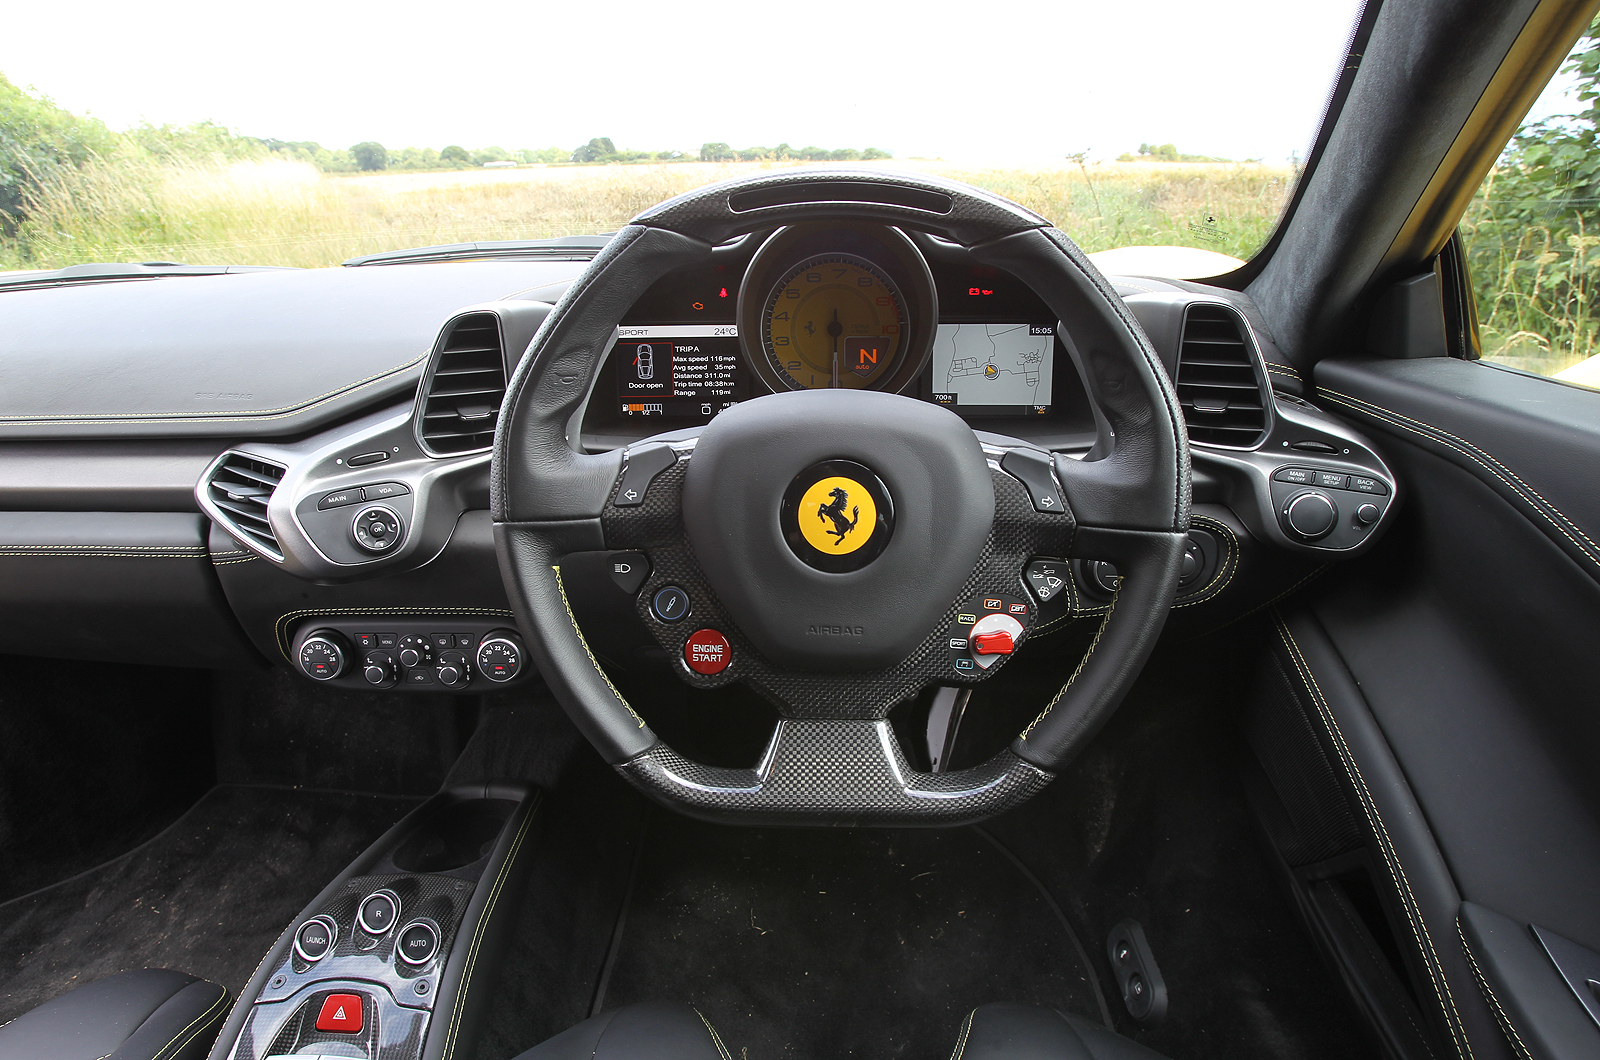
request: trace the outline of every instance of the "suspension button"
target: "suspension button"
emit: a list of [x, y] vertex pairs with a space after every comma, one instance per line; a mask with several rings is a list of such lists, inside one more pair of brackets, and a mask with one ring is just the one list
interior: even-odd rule
[[703, 675], [715, 675], [726, 669], [731, 664], [731, 647], [726, 637], [717, 630], [707, 628], [696, 631], [690, 636], [684, 647], [685, 664], [693, 671]]

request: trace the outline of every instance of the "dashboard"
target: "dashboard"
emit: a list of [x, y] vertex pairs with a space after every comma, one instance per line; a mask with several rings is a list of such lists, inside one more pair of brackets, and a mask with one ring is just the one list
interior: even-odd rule
[[[490, 520], [490, 451], [506, 385], [546, 316], [604, 241], [547, 256], [187, 277], [0, 291], [0, 556], [10, 575], [0, 588], [0, 635], [42, 656], [184, 666], [285, 666], [328, 687], [444, 695], [536, 680], [499, 575]], [[1109, 444], [1079, 364], [1072, 320], [1054, 320], [1040, 297], [1005, 271], [976, 263], [962, 247], [920, 233], [854, 223], [814, 223], [749, 235], [713, 249], [701, 264], [665, 274], [624, 311], [568, 441], [641, 475], [656, 458], [692, 449], [696, 431], [732, 405], [784, 390], [841, 387], [891, 391], [951, 409], [993, 447], [1016, 444], [1087, 460]], [[1233, 291], [1148, 278], [1110, 277], [1173, 380], [1188, 424], [1195, 490], [1190, 547], [1169, 628], [1206, 631], [1246, 614], [1338, 559], [1365, 551], [1389, 524], [1400, 486], [1370, 441], [1309, 403], [1245, 297]], [[672, 668], [638, 619], [652, 560], [643, 552], [568, 555], [562, 569], [579, 620], [601, 658], [620, 668]], [[1110, 563], [1041, 555], [1018, 572], [1017, 597], [1037, 604], [1040, 632], [1106, 612], [1118, 581]]]

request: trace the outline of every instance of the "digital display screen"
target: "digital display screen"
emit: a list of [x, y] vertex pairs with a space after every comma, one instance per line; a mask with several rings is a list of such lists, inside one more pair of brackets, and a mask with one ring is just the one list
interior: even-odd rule
[[1055, 325], [1047, 323], [979, 323], [939, 323], [931, 357], [930, 399], [961, 414], [994, 415], [1047, 415], [1052, 402], [1055, 349]]
[[616, 367], [620, 412], [627, 417], [658, 417], [706, 420], [749, 395], [747, 377], [736, 324], [674, 324], [670, 325], [621, 325], [612, 358]]

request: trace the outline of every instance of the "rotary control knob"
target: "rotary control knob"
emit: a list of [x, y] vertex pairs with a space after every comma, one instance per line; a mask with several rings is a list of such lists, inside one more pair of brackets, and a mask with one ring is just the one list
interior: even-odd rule
[[380, 688], [392, 687], [397, 678], [394, 660], [387, 652], [370, 652], [365, 656], [363, 675], [368, 684]]
[[1305, 491], [1292, 496], [1281, 511], [1281, 521], [1286, 530], [1303, 540], [1312, 541], [1322, 538], [1332, 531], [1337, 524], [1338, 510], [1333, 500], [1325, 494], [1317, 491]]
[[512, 630], [494, 630], [484, 638], [477, 651], [476, 660], [478, 672], [491, 681], [505, 682], [515, 678], [522, 669], [525, 652], [520, 636]]
[[471, 674], [466, 655], [459, 651], [448, 651], [440, 653], [436, 675], [439, 683], [445, 687], [458, 688], [467, 685], [470, 680]]
[[333, 680], [346, 672], [351, 656], [351, 648], [347, 640], [340, 634], [332, 630], [323, 629], [314, 632], [304, 639], [300, 647], [297, 661], [303, 673], [314, 680], [323, 681]]

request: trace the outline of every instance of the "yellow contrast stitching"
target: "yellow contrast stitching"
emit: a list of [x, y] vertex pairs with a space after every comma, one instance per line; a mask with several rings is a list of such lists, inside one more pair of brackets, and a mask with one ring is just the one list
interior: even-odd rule
[[951, 1056], [951, 1060], [959, 1060], [962, 1056], [970, 1034], [971, 1027], [977, 1010], [973, 1009], [967, 1016], [962, 1026], [956, 1047]]
[[641, 729], [646, 727], [644, 719], [637, 714], [628, 702], [616, 688], [598, 662], [580, 629], [564, 587], [564, 582], [558, 566], [553, 566], [557, 587], [573, 629], [589, 660], [617, 700], [625, 707]]
[[73, 551], [58, 550], [46, 551], [25, 551], [0, 548], [0, 558], [13, 557], [54, 558], [113, 558], [159, 560], [203, 558], [206, 554], [202, 551], [186, 553], [165, 553], [157, 554], [133, 553], [111, 549], [80, 549]]
[[1057, 694], [1036, 718], [1024, 729], [1018, 738], [1025, 741], [1030, 733], [1057, 705], [1081, 674], [1095, 651], [1112, 616], [1121, 588], [1114, 594], [1105, 616], [1094, 637], [1073, 673]]
[[1318, 388], [1320, 394], [1355, 411], [1367, 413], [1417, 435], [1454, 448], [1493, 475], [1524, 500], [1592, 562], [1600, 567], [1600, 547], [1556, 505], [1546, 499], [1517, 474], [1486, 451], [1468, 441], [1437, 427], [1340, 392]]
[[208, 1008], [176, 1034], [169, 1042], [154, 1054], [153, 1060], [158, 1060], [188, 1032], [193, 1029], [179, 1046], [179, 1050], [206, 1028], [196, 1024], [208, 1024], [214, 1020], [215, 1016], [220, 1015], [220, 1007], [227, 998], [227, 991], [222, 989], [220, 995]]
[[690, 1005], [691, 1008], [701, 1020], [709, 1032], [718, 1051], [723, 1060], [731, 1060], [730, 1054], [715, 1028], [701, 1011], [696, 1006]]
[[[1191, 522], [1200, 522], [1205, 525], [1216, 528], [1226, 534], [1230, 543], [1226, 545], [1227, 554], [1210, 584], [1198, 591], [1193, 598], [1181, 603], [1174, 603], [1173, 609], [1190, 606], [1208, 601], [1221, 593], [1231, 582], [1238, 569], [1239, 550], [1237, 537], [1226, 524], [1205, 515], [1191, 513]], [[1216, 584], [1226, 572], [1226, 579], [1220, 585]]]
[[535, 801], [521, 825], [492, 888], [476, 927], [461, 984], [457, 992], [442, 1056], [447, 1060], [453, 1057], [464, 1010], [464, 1004], [477, 957], [481, 949], [484, 934], [512, 865], [518, 855], [525, 836], [542, 802], [542, 795], [536, 792], [534, 796]]
[[42, 416], [0, 417], [0, 424], [23, 426], [46, 424], [91, 424], [142, 422], [177, 423], [195, 422], [216, 423], [284, 418], [302, 412], [308, 411], [340, 395], [350, 393], [416, 366], [430, 355], [425, 353], [410, 361], [381, 371], [298, 404], [257, 411], [228, 410], [214, 413], [198, 412], [142, 413], [91, 413], [86, 416]]
[[352, 608], [312, 608], [286, 613], [277, 620], [275, 631], [279, 647], [286, 661], [293, 662], [289, 655], [287, 641], [284, 636], [288, 622], [299, 617], [314, 616], [329, 616], [342, 614], [411, 615], [415, 614], [430, 615], [489, 615], [510, 617], [512, 612], [501, 609], [464, 607], [356, 607]]
[[1511, 1022], [1483, 972], [1469, 944], [1458, 915], [1457, 922], [1458, 934], [1466, 957], [1476, 980], [1503, 1031], [1523, 1060], [1533, 1060], [1532, 1054]]
[[1380, 847], [1392, 878], [1400, 890], [1413, 931], [1424, 948], [1423, 956], [1433, 986], [1447, 1017], [1447, 1024], [1458, 1053], [1469, 1058], [1473, 1055], [1466, 1037], [1447, 977], [1397, 851], [1368, 786], [1318, 683], [1281, 615], [1275, 615], [1280, 637], [1298, 673], [1311, 692], [1313, 701], [1328, 728], [1336, 749], [1350, 773], [1358, 795], [1380, 841]]

